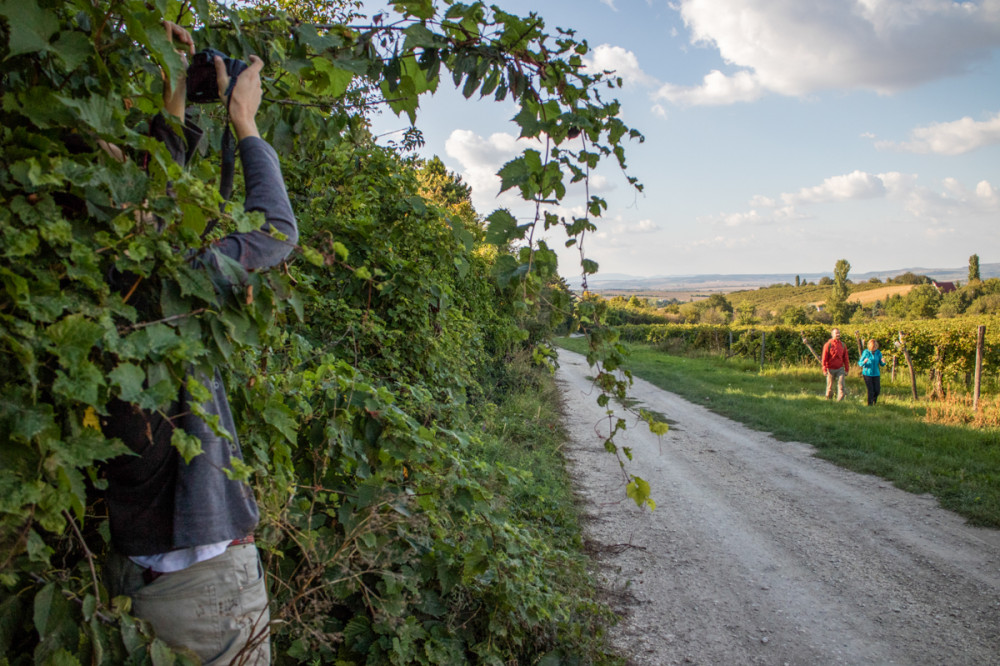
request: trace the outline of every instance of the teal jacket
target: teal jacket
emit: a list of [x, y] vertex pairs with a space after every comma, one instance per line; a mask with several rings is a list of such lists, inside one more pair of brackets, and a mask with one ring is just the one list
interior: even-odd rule
[[871, 351], [866, 349], [863, 353], [859, 361], [863, 376], [880, 376], [880, 366], [886, 365], [879, 350]]

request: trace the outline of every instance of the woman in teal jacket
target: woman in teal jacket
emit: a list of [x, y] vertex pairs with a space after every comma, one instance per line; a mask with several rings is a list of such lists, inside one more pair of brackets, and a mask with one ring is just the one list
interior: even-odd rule
[[867, 404], [871, 406], [875, 405], [880, 392], [880, 366], [884, 366], [885, 362], [878, 348], [878, 344], [876, 340], [870, 339], [868, 343], [867, 348], [863, 353], [859, 361], [859, 365], [862, 369], [862, 373], [867, 389]]

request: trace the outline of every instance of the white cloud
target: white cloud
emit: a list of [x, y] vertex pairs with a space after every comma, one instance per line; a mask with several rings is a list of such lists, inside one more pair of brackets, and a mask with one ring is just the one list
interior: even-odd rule
[[813, 218], [799, 209], [814, 205], [880, 199], [893, 201], [914, 220], [934, 228], [946, 221], [953, 225], [960, 225], [973, 220], [989, 220], [1000, 214], [1000, 191], [985, 179], [970, 188], [954, 178], [943, 179], [937, 189], [919, 185], [917, 175], [894, 172], [877, 174], [855, 171], [848, 174], [827, 178], [820, 185], [801, 188], [798, 192], [781, 194], [776, 198], [757, 195], [750, 200], [750, 210], [744, 212], [724, 213], [701, 220], [731, 227], [772, 224], [787, 224]]
[[773, 201], [762, 197], [754, 197], [761, 204], [761, 208], [753, 208], [747, 212], [733, 213], [725, 213], [712, 217], [702, 217], [700, 221], [718, 225], [720, 224], [732, 228], [751, 225], [755, 226], [770, 225], [804, 219], [807, 217], [791, 205], [787, 206], [768, 208], [773, 205]]
[[[452, 131], [445, 143], [445, 153], [460, 164], [459, 174], [472, 189], [473, 206], [484, 215], [498, 207], [523, 210], [525, 205], [531, 207], [530, 215], [534, 214], [533, 204], [526, 204], [521, 198], [516, 188], [500, 194], [501, 178], [495, 174], [508, 162], [518, 156], [528, 147], [543, 152], [545, 148], [544, 144], [536, 139], [520, 139], [510, 133], [493, 133], [487, 139], [471, 130], [457, 129]], [[604, 195], [617, 189], [616, 181], [600, 173], [590, 172], [586, 190], [591, 195]], [[567, 187], [566, 200], [584, 199], [583, 183], [569, 183], [570, 177], [566, 174], [564, 181]], [[550, 207], [551, 212], [566, 214], [561, 206]], [[582, 208], [577, 212], [571, 213], [581, 217], [584, 213]]]
[[594, 234], [594, 238], [600, 240], [603, 247], [635, 247], [634, 236], [649, 234], [659, 231], [660, 227], [650, 219], [646, 219], [635, 221], [625, 221], [622, 216], [617, 216], [612, 220], [591, 220], [597, 225], [597, 230]]
[[615, 0], [601, 0], [602, 4], [606, 5], [606, 6], [615, 11], [618, 11], [616, 6], [615, 5]]
[[749, 71], [741, 71], [732, 76], [727, 76], [718, 70], [714, 70], [705, 76], [700, 86], [683, 87], [668, 83], [661, 86], [655, 94], [653, 99], [663, 99], [676, 104], [689, 105], [726, 105], [738, 102], [750, 102], [760, 98], [764, 91], [756, 76]]
[[1000, 44], [1000, 6], [996, 0], [957, 2], [950, 0], [679, 0], [679, 11], [689, 31], [692, 43], [715, 48], [726, 62], [734, 67], [734, 73], [711, 72], [700, 85], [690, 88], [667, 86], [662, 92], [664, 98], [688, 104], [718, 104], [750, 100], [766, 91], [799, 96], [826, 89], [866, 89], [883, 93], [896, 91], [964, 71], [972, 64], [987, 59]]
[[743, 213], [736, 213], [723, 215], [720, 222], [730, 227], [742, 226], [748, 224], [759, 224], [767, 222], [769, 218], [763, 217], [756, 209]]
[[519, 151], [516, 145], [517, 138], [507, 133], [494, 133], [487, 139], [469, 130], [455, 129], [445, 143], [445, 152], [460, 163], [463, 170], [462, 177], [472, 187], [474, 192], [483, 195], [487, 193], [494, 195], [499, 191], [500, 179], [495, 175], [502, 165], [514, 157]]
[[959, 155], [987, 145], [1000, 143], [1000, 112], [986, 121], [976, 121], [969, 116], [956, 121], [937, 123], [914, 129], [911, 133], [910, 141], [899, 143], [884, 141], [877, 142], [876, 147], [880, 149], [897, 149], [914, 153], [932, 153], [946, 155]]
[[992, 184], [984, 180], [979, 182], [972, 188], [968, 188], [953, 178], [947, 178], [942, 181], [940, 190], [935, 190], [913, 186], [906, 191], [905, 210], [913, 216], [931, 223], [937, 224], [945, 222], [963, 221], [975, 218], [986, 218], [992, 220], [1000, 211], [1000, 197]]
[[978, 183], [975, 190], [975, 193], [978, 198], [986, 202], [991, 202], [996, 203], [998, 198], [997, 192], [988, 181], [983, 180]]
[[459, 160], [464, 166], [497, 165], [504, 163], [517, 152], [516, 144], [517, 138], [508, 133], [494, 133], [487, 140], [470, 130], [455, 129], [445, 143], [446, 152], [451, 156]]
[[625, 222], [619, 217], [612, 226], [612, 232], [618, 234], [645, 234], [654, 232], [659, 230], [659, 226], [649, 219], [645, 219], [631, 222]]
[[897, 195], [915, 187], [917, 183], [917, 176], [914, 174], [904, 174], [897, 172], [882, 173], [878, 176], [882, 181], [885, 186], [887, 193]]
[[[616, 190], [618, 185], [602, 174], [591, 172], [589, 175], [589, 181], [587, 185], [587, 189], [590, 194], [605, 194]], [[567, 190], [574, 186], [568, 185]]]
[[613, 46], [609, 44], [602, 44], [593, 49], [589, 55], [584, 61], [586, 72], [597, 73], [604, 71], [612, 71], [617, 76], [622, 78], [625, 85], [653, 86], [658, 82], [642, 70], [634, 53], [619, 46]]
[[882, 175], [874, 175], [857, 170], [849, 174], [836, 176], [825, 179], [823, 183], [817, 186], [802, 188], [798, 193], [787, 193], [781, 195], [782, 201], [789, 205], [819, 203], [834, 201], [840, 201], [879, 198], [884, 196], [889, 190]]

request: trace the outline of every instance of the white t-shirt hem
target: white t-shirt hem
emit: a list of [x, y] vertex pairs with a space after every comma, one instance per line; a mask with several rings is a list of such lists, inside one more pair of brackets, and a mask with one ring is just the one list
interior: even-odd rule
[[221, 554], [227, 549], [232, 541], [223, 541], [206, 545], [200, 545], [148, 556], [130, 556], [131, 560], [141, 567], [150, 569], [160, 573], [171, 573], [180, 571], [200, 562], [208, 560]]

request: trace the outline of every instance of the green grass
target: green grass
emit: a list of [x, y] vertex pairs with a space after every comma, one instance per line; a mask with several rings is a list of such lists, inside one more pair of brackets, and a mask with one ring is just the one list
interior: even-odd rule
[[[851, 470], [883, 477], [902, 489], [916, 493], [929, 493], [937, 497], [943, 506], [967, 518], [973, 525], [1000, 527], [1000, 431], [994, 428], [986, 429], [925, 423], [923, 405], [910, 399], [909, 377], [897, 375], [895, 385], [885, 374], [878, 406], [866, 406], [864, 382], [857, 373], [847, 379], [848, 396], [842, 403], [824, 399], [825, 379], [816, 367], [771, 367], [761, 372], [755, 362], [715, 357], [684, 357], [668, 355], [645, 346], [633, 345], [627, 367], [637, 376], [750, 427], [771, 433], [780, 440], [806, 442], [816, 447], [819, 456]], [[583, 339], [560, 339], [556, 343], [570, 350], [584, 352], [587, 344]]]
[[571, 620], [561, 623], [554, 643], [559, 646], [549, 655], [561, 657], [552, 663], [583, 663], [618, 666], [624, 662], [605, 643], [606, 628], [618, 620], [602, 599], [590, 570], [592, 564], [585, 550], [578, 509], [562, 450], [568, 438], [560, 410], [559, 391], [552, 376], [544, 369], [533, 365], [528, 358], [516, 358], [507, 366], [505, 374], [492, 389], [492, 400], [480, 408], [475, 420], [481, 424], [481, 436], [471, 443], [477, 460], [494, 473], [492, 487], [495, 502], [504, 507], [510, 517], [507, 528], [530, 534], [532, 543], [544, 544], [544, 577], [549, 585], [566, 600], [566, 608], [572, 607]]
[[497, 404], [490, 403], [480, 416], [484, 433], [476, 457], [491, 466], [503, 465], [525, 473], [526, 480], [517, 486], [504, 488], [502, 492], [518, 513], [533, 521], [543, 522], [558, 541], [578, 548], [582, 543], [572, 489], [561, 452], [567, 437], [559, 410], [558, 390], [551, 376], [539, 368], [526, 365], [512, 371], [519, 375]]

